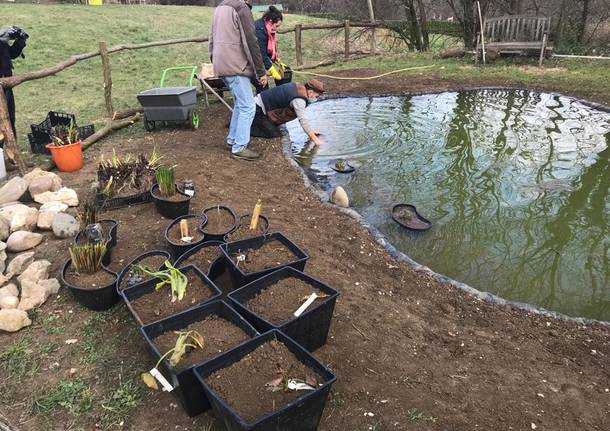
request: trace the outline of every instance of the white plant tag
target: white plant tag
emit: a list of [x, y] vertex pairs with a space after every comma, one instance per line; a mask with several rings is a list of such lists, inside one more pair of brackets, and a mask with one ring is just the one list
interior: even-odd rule
[[194, 190], [184, 190], [184, 192], [183, 193], [187, 195], [192, 197], [193, 195], [194, 197]]
[[315, 388], [305, 383], [299, 382], [293, 379], [291, 379], [287, 381], [287, 388], [291, 390], [314, 390]]
[[309, 297], [294, 313], [294, 317], [299, 317], [318, 297], [316, 293], [312, 293]]
[[181, 241], [188, 243], [192, 243], [191, 242], [193, 238], [194, 237], [183, 237], [182, 236]]
[[170, 392], [175, 388], [165, 379], [165, 378], [156, 368], [154, 368], [150, 370], [150, 374], [162, 385], [163, 389], [163, 391]]

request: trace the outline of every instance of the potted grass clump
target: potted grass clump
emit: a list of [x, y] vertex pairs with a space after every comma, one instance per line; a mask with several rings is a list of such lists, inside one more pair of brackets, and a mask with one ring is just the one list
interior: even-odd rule
[[224, 237], [233, 231], [236, 226], [237, 217], [231, 208], [221, 205], [216, 205], [203, 209], [203, 215], [205, 216], [206, 224], [200, 226], [201, 231], [203, 232], [207, 240], [213, 240], [224, 241]]
[[142, 325], [154, 322], [217, 298], [221, 295], [221, 291], [214, 285], [202, 271], [192, 265], [177, 269], [168, 259], [164, 264], [165, 268], [157, 271], [151, 271], [142, 266], [138, 266], [140, 271], [152, 278], [134, 286], [123, 290], [122, 294], [129, 309], [136, 320]]
[[63, 172], [70, 172], [77, 171], [82, 168], [83, 164], [82, 146], [78, 130], [73, 119], [68, 126], [60, 125], [53, 127], [50, 134], [51, 142], [45, 146], [50, 151], [52, 159], [58, 169]]
[[205, 225], [206, 221], [205, 214], [202, 219], [198, 216], [191, 214], [179, 217], [171, 222], [166, 229], [164, 235], [170, 252], [174, 260], [192, 248], [200, 244], [204, 241], [204, 235], [199, 228], [200, 225]]
[[[191, 417], [210, 409], [209, 402], [193, 372], [194, 367], [207, 361], [257, 335], [257, 331], [234, 310], [222, 301], [214, 301], [141, 328], [141, 331], [148, 343], [151, 351], [157, 361], [155, 369], [159, 369], [174, 388], [172, 392], [180, 401], [186, 412]], [[157, 384], [153, 383], [152, 387], [157, 388]], [[148, 378], [145, 372], [144, 378]]]
[[165, 218], [174, 219], [188, 214], [191, 197], [179, 191], [176, 186], [175, 181], [175, 167], [159, 166], [156, 171], [155, 175], [157, 183], [151, 187], [151, 194], [156, 206], [158, 212]]
[[74, 244], [69, 248], [70, 257], [64, 264], [61, 274], [61, 281], [73, 294], [79, 303], [90, 309], [99, 311], [111, 308], [119, 299], [115, 286], [118, 275], [103, 266], [102, 261], [107, 251], [107, 244], [103, 242], [93, 243]]
[[164, 262], [171, 258], [169, 252], [162, 250], [153, 250], [138, 256], [128, 263], [121, 272], [117, 280], [117, 289], [119, 292], [127, 288], [132, 287], [145, 281], [152, 278], [148, 275], [162, 269], [166, 269]]
[[259, 336], [195, 368], [194, 373], [202, 385], [218, 420], [222, 422], [227, 430], [236, 431], [266, 431], [270, 430], [315, 431], [319, 423], [332, 385], [336, 379], [334, 373], [322, 364], [303, 347], [281, 332], [273, 330]]

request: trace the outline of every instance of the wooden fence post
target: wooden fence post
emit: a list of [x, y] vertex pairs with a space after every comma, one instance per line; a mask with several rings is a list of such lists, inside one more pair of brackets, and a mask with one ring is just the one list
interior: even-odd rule
[[3, 87], [0, 84], [0, 131], [4, 136], [4, 151], [8, 159], [16, 164], [21, 175], [26, 174], [27, 167], [18, 148], [17, 149], [16, 137], [13, 132], [12, 126], [10, 121], [7, 102]]
[[104, 93], [106, 112], [108, 118], [112, 119], [114, 115], [114, 109], [112, 103], [112, 81], [111, 76], [110, 61], [108, 53], [107, 46], [105, 42], [99, 42], [99, 48], [103, 69], [104, 89]]
[[348, 59], [350, 54], [350, 39], [349, 41], [350, 35], [350, 23], [349, 19], [344, 21], [345, 33], [345, 58]]
[[297, 24], [295, 27], [295, 47], [296, 59], [297, 67], [298, 67], [302, 66], [303, 62], [302, 51], [302, 24]]

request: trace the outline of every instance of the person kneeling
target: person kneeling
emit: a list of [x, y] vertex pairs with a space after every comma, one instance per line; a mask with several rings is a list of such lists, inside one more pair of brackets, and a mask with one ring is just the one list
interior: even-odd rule
[[321, 145], [322, 141], [317, 137], [321, 134], [314, 130], [305, 116], [305, 108], [325, 92], [322, 81], [311, 79], [304, 84], [298, 83], [289, 83], [263, 91], [256, 96], [256, 112], [251, 131], [251, 136], [265, 138], [273, 138], [282, 136], [278, 126], [298, 118], [302, 128], [315, 145]]

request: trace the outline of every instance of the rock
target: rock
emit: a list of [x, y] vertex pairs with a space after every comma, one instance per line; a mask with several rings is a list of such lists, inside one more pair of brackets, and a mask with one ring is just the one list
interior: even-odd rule
[[44, 260], [39, 260], [31, 263], [22, 273], [18, 278], [19, 282], [23, 283], [24, 280], [28, 280], [36, 283], [40, 281], [48, 278], [48, 272], [51, 265], [50, 261]]
[[341, 207], [348, 208], [349, 206], [349, 199], [347, 194], [344, 189], [340, 186], [337, 186], [332, 192], [330, 197], [330, 201], [336, 205]]
[[39, 229], [50, 230], [52, 227], [52, 221], [56, 214], [66, 211], [69, 207], [65, 204], [60, 202], [49, 202], [42, 205], [39, 210], [38, 215], [37, 226]]
[[5, 249], [6, 251], [6, 245], [4, 242], [0, 241], [0, 274], [4, 273], [6, 266], [7, 255]]
[[57, 213], [53, 219], [52, 224], [52, 229], [55, 236], [59, 238], [70, 238], [76, 236], [80, 230], [80, 223], [72, 215], [65, 213]]
[[11, 277], [9, 273], [9, 276], [3, 275], [5, 274], [0, 273], [0, 286], [2, 286], [7, 283], [10, 279]]
[[23, 271], [26, 268], [33, 262], [34, 258], [34, 252], [25, 252], [27, 253], [22, 253], [14, 257], [8, 265], [7, 270], [7, 274], [20, 275]]
[[10, 205], [0, 208], [0, 217], [4, 218], [10, 225], [15, 214], [23, 211], [27, 211], [28, 206], [21, 203], [15, 203], [17, 204]]
[[15, 177], [10, 180], [2, 187], [0, 189], [0, 203], [4, 203], [14, 201], [18, 201], [23, 195], [27, 191], [28, 185], [27, 181], [20, 177]]
[[23, 208], [19, 208], [13, 215], [10, 225], [10, 233], [22, 230], [31, 231], [36, 227], [38, 216], [38, 211], [36, 208], [24, 206]]
[[27, 326], [31, 325], [31, 321], [25, 311], [16, 309], [4, 309], [0, 311], [0, 330], [11, 332], [15, 332]]
[[58, 293], [60, 288], [60, 284], [58, 280], [55, 278], [50, 278], [52, 279], [40, 280], [37, 285], [44, 287], [47, 292], [48, 295], [54, 294]]
[[14, 309], [18, 308], [19, 302], [19, 298], [15, 296], [7, 296], [0, 298], [0, 309]]
[[17, 296], [19, 295], [19, 291], [16, 285], [12, 283], [0, 288], [0, 298], [2, 298], [8, 296]]
[[52, 172], [45, 171], [39, 168], [36, 168], [22, 178], [28, 182], [28, 189], [31, 196], [43, 193], [47, 191], [52, 191], [54, 192], [58, 190], [62, 187], [62, 180], [58, 175]]
[[8, 202], [0, 204], [0, 209], [6, 207], [16, 205], [22, 203], [18, 201], [10, 201], [12, 202]]
[[57, 279], [39, 280], [41, 281], [36, 282], [32, 280], [24, 279], [21, 285], [21, 300], [18, 306], [19, 309], [26, 311], [44, 304], [51, 294], [55, 294], [59, 291], [60, 285]]
[[60, 202], [64, 203], [69, 206], [78, 206], [78, 196], [75, 190], [66, 187], [62, 187], [62, 188], [55, 192], [49, 191], [33, 196], [34, 201], [38, 203], [42, 204], [50, 202]]
[[28, 250], [35, 247], [42, 242], [43, 236], [40, 234], [27, 231], [18, 231], [11, 234], [6, 242], [8, 251], [11, 252], [18, 252]]
[[0, 241], [6, 241], [10, 233], [10, 222], [7, 221], [4, 217], [0, 217]]

